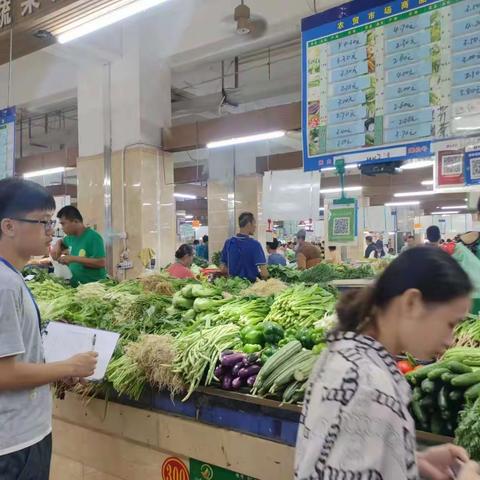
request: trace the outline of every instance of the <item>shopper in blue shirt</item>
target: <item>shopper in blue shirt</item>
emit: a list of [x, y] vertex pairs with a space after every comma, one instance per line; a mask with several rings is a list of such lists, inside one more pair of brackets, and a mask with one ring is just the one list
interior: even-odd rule
[[256, 228], [256, 222], [253, 214], [249, 212], [244, 212], [239, 217], [239, 233], [225, 242], [221, 257], [222, 271], [230, 276], [244, 278], [254, 282], [257, 278], [268, 279], [267, 263], [263, 249], [260, 243], [251, 237], [255, 232]]
[[285, 257], [278, 253], [277, 250], [279, 246], [279, 243], [277, 239], [275, 239], [271, 242], [267, 242], [267, 251], [269, 255], [268, 258], [268, 265], [279, 265], [286, 266], [287, 263]]

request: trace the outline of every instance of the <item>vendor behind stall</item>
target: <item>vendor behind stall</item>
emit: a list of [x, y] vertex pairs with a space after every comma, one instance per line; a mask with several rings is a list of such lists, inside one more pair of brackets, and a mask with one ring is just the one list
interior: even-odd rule
[[183, 279], [194, 278], [194, 275], [190, 268], [192, 266], [194, 255], [194, 250], [192, 246], [186, 244], [182, 244], [178, 249], [175, 254], [176, 262], [168, 267], [167, 271], [169, 275], [175, 278]]
[[79, 285], [99, 281], [106, 278], [106, 256], [104, 242], [100, 234], [94, 230], [84, 225], [82, 216], [78, 209], [72, 206], [66, 206], [61, 209], [57, 215], [63, 230], [66, 236], [60, 241], [59, 240], [51, 253], [53, 259], [64, 265], [68, 265], [72, 273], [71, 284], [75, 287]]
[[321, 263], [322, 255], [321, 249], [309, 242], [306, 242], [306, 231], [303, 229], [298, 232], [296, 236], [297, 240], [297, 252], [296, 250], [297, 268], [300, 270], [304, 270], [312, 267], [320, 263]]
[[277, 252], [280, 245], [278, 240], [276, 238], [271, 242], [266, 243], [267, 247], [268, 259], [268, 265], [279, 265], [286, 266], [287, 262], [284, 256]]
[[223, 273], [233, 277], [238, 277], [247, 279], [254, 283], [259, 278], [264, 279], [268, 279], [267, 261], [262, 246], [258, 241], [250, 237], [255, 233], [256, 227], [256, 222], [253, 214], [249, 212], [244, 212], [239, 217], [239, 233], [226, 241], [222, 252], [221, 261]]

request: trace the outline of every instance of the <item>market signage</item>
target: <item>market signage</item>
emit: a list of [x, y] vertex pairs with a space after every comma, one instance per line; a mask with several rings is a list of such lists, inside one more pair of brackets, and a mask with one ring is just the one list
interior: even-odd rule
[[0, 179], [13, 176], [14, 172], [15, 146], [15, 130], [16, 110], [15, 106], [7, 109], [0, 110]]
[[305, 170], [310, 171], [332, 166], [337, 158], [344, 158], [346, 163], [393, 161], [432, 156], [432, 142], [475, 133], [467, 125], [478, 124], [480, 112], [480, 0], [394, 0], [378, 7], [378, 2], [369, 0], [364, 2], [352, 2], [336, 9], [306, 18], [302, 23], [302, 124]]
[[238, 473], [207, 463], [192, 459], [189, 460], [184, 458], [170, 456], [165, 458], [162, 467], [162, 473], [161, 480], [256, 480], [255, 478]]
[[467, 185], [475, 185], [480, 184], [480, 150], [476, 150], [472, 151], [465, 152], [465, 180]]
[[60, 5], [67, 2], [64, 0], [0, 0], [0, 34], [3, 29], [7, 29], [24, 20], [26, 20], [31, 16], [43, 13], [50, 5], [49, 11], [51, 11], [51, 4]]

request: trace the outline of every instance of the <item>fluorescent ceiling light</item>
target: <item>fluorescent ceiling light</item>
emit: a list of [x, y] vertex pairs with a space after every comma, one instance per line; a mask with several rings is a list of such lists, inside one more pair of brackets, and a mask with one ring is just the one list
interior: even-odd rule
[[458, 205], [454, 206], [444, 206], [440, 208], [443, 210], [457, 210], [466, 209], [469, 207], [466, 205]]
[[405, 201], [403, 202], [395, 202], [385, 203], [385, 206], [393, 207], [394, 206], [415, 206], [420, 204], [420, 201]]
[[[328, 189], [321, 189], [320, 192], [322, 194], [337, 193], [341, 193], [341, 188], [330, 188]], [[355, 186], [351, 187], [346, 187], [344, 188], [344, 192], [353, 192], [362, 191], [364, 187], [360, 186]]]
[[66, 172], [65, 171], [65, 167], [57, 167], [48, 169], [41, 170], [28, 172], [23, 175], [23, 178], [33, 178], [48, 175], [62, 173]]
[[319, 211], [323, 211], [326, 209], [324, 207], [320, 207], [319, 210]]
[[74, 22], [62, 29], [62, 33], [58, 34], [57, 39], [59, 43], [63, 44], [91, 33], [111, 25], [156, 6], [167, 0], [136, 0], [122, 7], [109, 11], [105, 12], [99, 16], [91, 15], [85, 19]]
[[421, 185], [426, 186], [432, 186], [434, 185], [434, 181], [433, 179], [431, 180], [425, 180], [421, 182]]
[[[345, 167], [346, 170], [356, 169], [358, 168], [358, 164], [354, 163], [355, 164], [346, 164]], [[321, 169], [322, 174], [324, 172], [336, 171], [336, 168], [334, 167], [326, 167], [328, 168]]]
[[429, 167], [433, 166], [433, 160], [420, 160], [408, 163], [407, 163], [401, 166], [400, 168], [402, 171], [407, 170], [423, 168]]
[[142, 206], [152, 206], [152, 203], [143, 203]]
[[436, 195], [438, 192], [431, 190], [426, 190], [424, 191], [402, 192], [394, 194], [394, 197], [401, 197], [420, 196]]
[[432, 212], [431, 215], [440, 215], [444, 216], [453, 214], [457, 214], [461, 212], [457, 211], [443, 211], [441, 212]]
[[188, 219], [192, 219], [195, 217], [192, 215], [186, 215], [185, 218]]
[[178, 193], [174, 193], [174, 197], [184, 199], [196, 199], [198, 198], [194, 195]]
[[207, 148], [211, 149], [216, 148], [235, 145], [243, 144], [265, 140], [280, 138], [284, 136], [286, 132], [284, 131], [273, 131], [271, 132], [263, 133], [255, 135], [234, 138], [217, 141], [211, 142], [207, 144]]

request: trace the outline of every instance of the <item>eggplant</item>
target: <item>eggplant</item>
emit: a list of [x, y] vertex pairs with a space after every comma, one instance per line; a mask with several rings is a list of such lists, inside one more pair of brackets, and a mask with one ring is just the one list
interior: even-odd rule
[[261, 358], [261, 356], [257, 353], [252, 353], [254, 354], [249, 354], [243, 361], [243, 365], [246, 367], [248, 367], [257, 363], [258, 363]]
[[240, 363], [235, 364], [232, 370], [232, 376], [234, 377], [238, 377], [239, 375], [238, 376], [240, 369], [244, 368], [243, 367], [243, 362], [238, 362]]
[[224, 368], [220, 365], [219, 365], [215, 368], [214, 375], [217, 379], [221, 379], [225, 372]]
[[241, 378], [247, 378], [258, 374], [261, 368], [259, 365], [252, 365], [248, 367], [240, 369], [239, 373], [238, 371], [238, 376]]
[[221, 353], [220, 358], [222, 359], [226, 356], [231, 355], [235, 353], [233, 350], [225, 350]]
[[223, 377], [222, 382], [222, 389], [229, 390], [233, 389], [232, 388], [232, 379], [231, 375], [227, 374]]
[[255, 375], [248, 377], [246, 382], [249, 387], [253, 387], [255, 383], [257, 376], [258, 375]]
[[235, 353], [228, 355], [224, 356], [221, 360], [221, 363], [223, 367], [231, 368], [235, 366], [235, 364], [236, 364], [243, 361], [245, 357], [246, 356], [242, 353]]
[[238, 390], [242, 387], [243, 383], [244, 383], [242, 378], [238, 377], [236, 378], [234, 378], [231, 384], [232, 389], [237, 390]]

